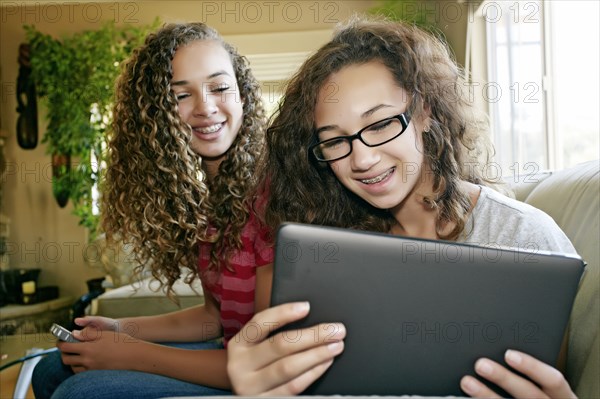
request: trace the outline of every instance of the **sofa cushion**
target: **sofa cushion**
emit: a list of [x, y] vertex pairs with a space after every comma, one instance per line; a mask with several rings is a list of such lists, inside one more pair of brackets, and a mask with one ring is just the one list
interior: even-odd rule
[[600, 344], [599, 339], [600, 317], [600, 262], [599, 258], [600, 232], [600, 161], [590, 161], [568, 169], [556, 172], [539, 183], [526, 198], [526, 202], [548, 213], [556, 222], [570, 239], [578, 252], [587, 263], [587, 269], [575, 301], [571, 318], [568, 361], [567, 366], [567, 376], [579, 397], [596, 397], [600, 392]]

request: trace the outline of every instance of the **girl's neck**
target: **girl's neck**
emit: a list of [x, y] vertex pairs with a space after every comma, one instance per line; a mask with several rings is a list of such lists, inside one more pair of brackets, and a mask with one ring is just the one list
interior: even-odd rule
[[437, 212], [425, 199], [433, 197], [433, 182], [431, 178], [432, 174], [428, 170], [427, 165], [423, 165], [418, 182], [407, 195], [403, 201], [395, 207], [390, 210], [397, 222], [390, 231], [394, 234], [423, 238], [436, 238], [436, 228]]
[[[433, 239], [440, 239], [440, 235], [444, 236], [450, 233], [455, 227], [455, 223], [447, 223], [441, 227], [441, 231], [438, 231], [437, 220], [438, 222], [438, 211], [424, 198], [433, 198], [433, 193], [432, 184], [428, 183], [416, 188], [405, 200], [402, 204], [391, 210], [393, 215], [398, 223], [391, 228], [390, 233], [394, 234], [420, 238]], [[471, 183], [462, 180], [460, 183], [462, 189], [469, 195], [471, 202], [471, 210], [474, 208], [478, 200], [480, 192], [480, 187]]]
[[439, 239], [436, 226], [438, 213], [424, 198], [431, 198], [432, 190], [415, 190], [396, 208], [391, 210], [393, 215], [397, 222], [391, 229], [390, 233], [420, 238], [435, 239]]
[[218, 174], [219, 167], [223, 159], [213, 160], [211, 160], [203, 159], [202, 164], [202, 168], [206, 174], [208, 180], [210, 181], [214, 180], [214, 179]]

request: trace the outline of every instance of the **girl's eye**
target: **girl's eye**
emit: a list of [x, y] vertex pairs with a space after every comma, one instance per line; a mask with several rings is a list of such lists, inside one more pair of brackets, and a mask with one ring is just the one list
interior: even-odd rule
[[329, 142], [323, 144], [324, 149], [327, 149], [332, 150], [339, 149], [343, 144], [344, 146], [345, 140], [343, 139], [339, 139], [337, 140], [333, 140]]
[[214, 90], [211, 91], [216, 92], [224, 92], [230, 89], [230, 86], [226, 84], [221, 84], [223, 85], [219, 85], [212, 89]]
[[367, 130], [371, 131], [375, 131], [375, 132], [384, 130], [388, 128], [392, 123], [392, 121], [391, 120], [387, 120], [376, 124], [377, 125], [372, 126]]
[[176, 97], [177, 101], [183, 100], [184, 99], [190, 96], [188, 93], [176, 93]]

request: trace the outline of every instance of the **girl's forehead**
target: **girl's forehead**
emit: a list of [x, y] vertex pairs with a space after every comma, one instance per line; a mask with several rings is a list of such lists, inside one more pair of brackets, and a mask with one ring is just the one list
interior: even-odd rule
[[385, 64], [377, 60], [373, 60], [366, 63], [356, 63], [347, 65], [329, 75], [319, 89], [321, 93], [326, 90], [332, 90], [333, 87], [338, 91], [351, 89], [369, 84], [385, 84], [397, 86], [393, 74]]
[[330, 75], [319, 89], [316, 106], [316, 113], [320, 110], [336, 110], [341, 107], [346, 109], [367, 110], [381, 102], [400, 106], [409, 100], [405, 90], [399, 87], [391, 71], [382, 63], [378, 61], [373, 61], [366, 63], [349, 65]]
[[193, 76], [198, 75], [205, 77], [209, 77], [213, 74], [219, 71], [224, 70], [230, 75], [234, 76], [234, 69], [229, 52], [222, 46], [220, 42], [213, 40], [197, 40], [179, 47], [176, 51], [172, 61], [173, 72], [175, 76], [180, 74]]
[[201, 56], [208, 56], [216, 54], [229, 58], [229, 54], [220, 42], [213, 39], [198, 39], [186, 43], [181, 45], [176, 49], [174, 58], [179, 54], [195, 54]]

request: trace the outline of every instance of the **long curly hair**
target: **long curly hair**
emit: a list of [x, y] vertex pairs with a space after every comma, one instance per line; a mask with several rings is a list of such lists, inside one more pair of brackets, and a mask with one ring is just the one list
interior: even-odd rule
[[[464, 180], [478, 184], [492, 185], [483, 173], [485, 164], [489, 159], [491, 147], [487, 139], [485, 120], [478, 118], [469, 102], [462, 74], [443, 42], [434, 36], [414, 26], [403, 23], [355, 17], [335, 32], [332, 40], [323, 46], [306, 61], [288, 83], [282, 101], [266, 134], [267, 150], [261, 165], [261, 173], [270, 185], [271, 198], [266, 206], [265, 220], [274, 228], [284, 221], [291, 221], [388, 232], [395, 221], [388, 211], [375, 208], [344, 187], [335, 176], [328, 165], [318, 162], [308, 154], [308, 147], [317, 141], [314, 120], [317, 97], [327, 79], [346, 66], [374, 61], [382, 62], [391, 72], [397, 84], [413, 97], [410, 107], [413, 119], [423, 117], [427, 109], [431, 125], [429, 132], [423, 132], [425, 162], [434, 175], [432, 198], [425, 199], [438, 210], [437, 230], [441, 238], [456, 239], [464, 228], [470, 207], [469, 195], [462, 190], [459, 181]], [[447, 222], [456, 222], [456, 228], [444, 237], [440, 233]]]
[[[128, 60], [116, 85], [113, 132], [109, 145], [109, 160], [103, 190], [102, 207], [102, 225], [108, 241], [120, 241], [130, 244], [139, 263], [138, 272], [146, 267], [167, 289], [168, 294], [172, 295], [172, 286], [182, 273], [182, 268], [189, 267], [188, 283], [198, 276], [199, 241], [212, 242], [210, 269], [220, 270], [222, 262], [237, 248], [241, 248], [241, 232], [250, 215], [246, 199], [255, 182], [255, 165], [264, 144], [265, 114], [260, 95], [260, 87], [250, 70], [247, 61], [213, 29], [202, 23], [168, 24], [146, 38], [145, 42]], [[243, 102], [243, 121], [239, 132], [220, 167], [218, 175], [209, 183], [202, 168], [202, 158], [189, 148], [192, 135], [191, 127], [179, 117], [177, 100], [171, 88], [173, 58], [178, 48], [199, 40], [217, 41], [229, 53]]]

